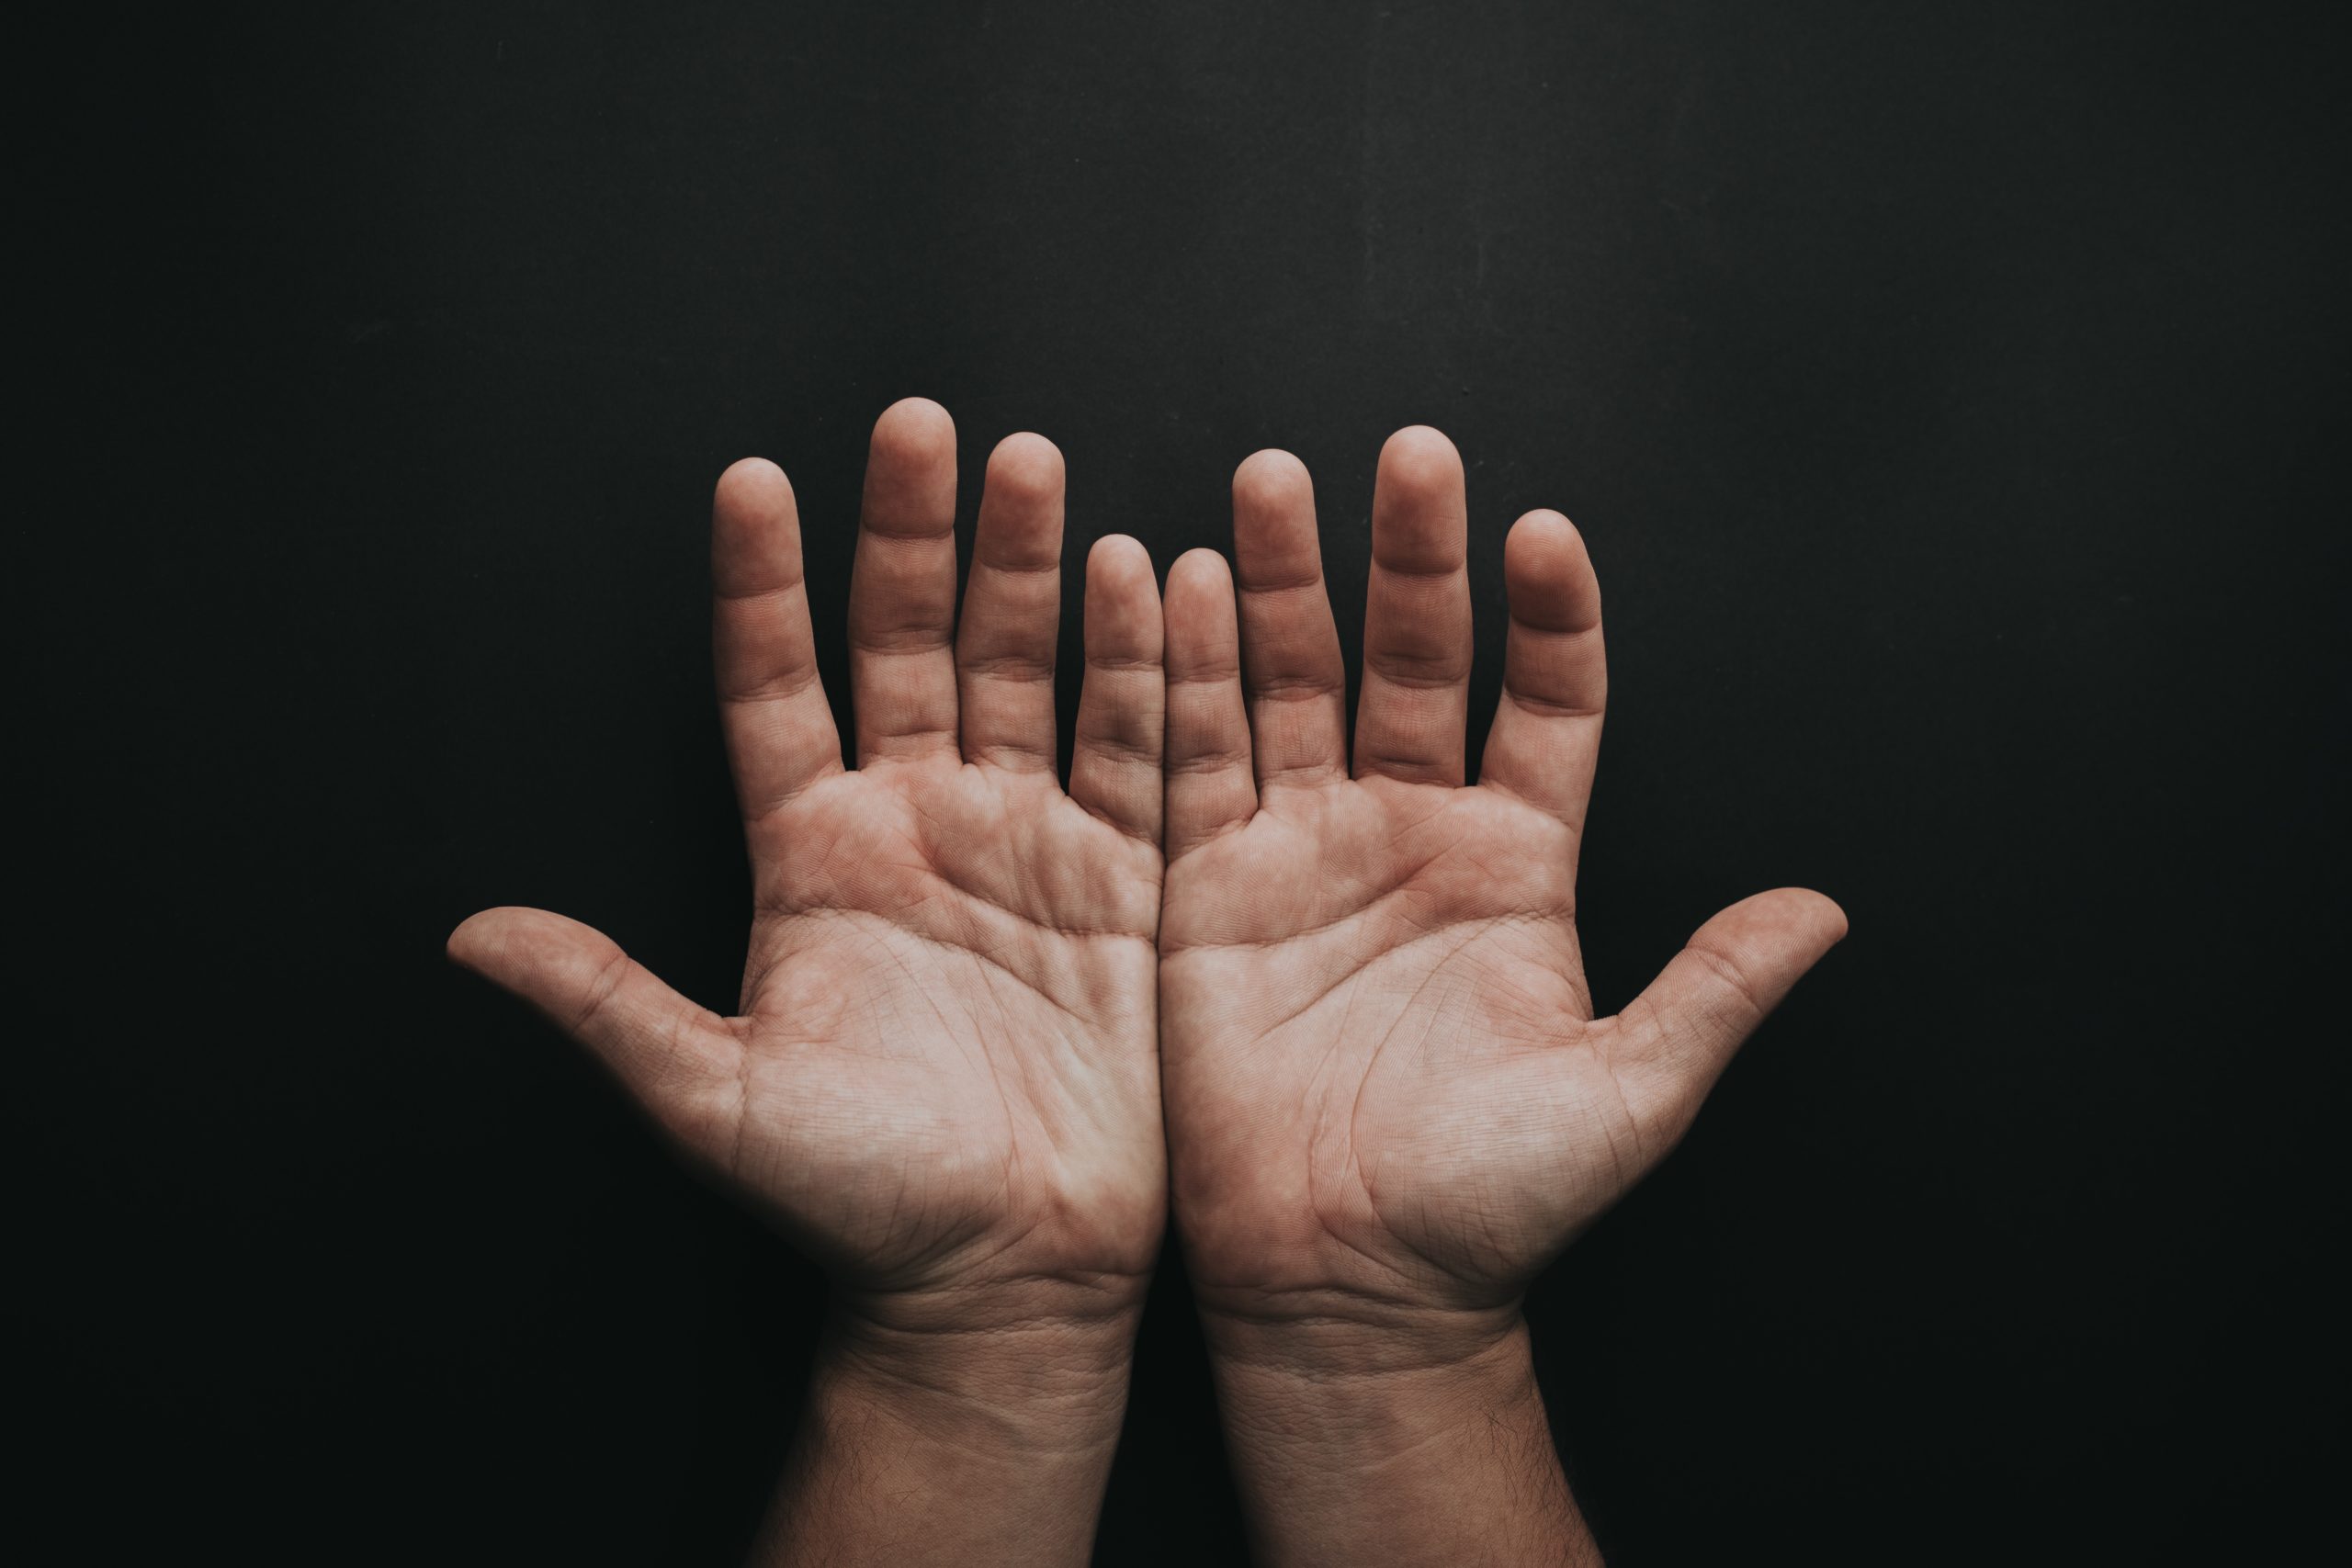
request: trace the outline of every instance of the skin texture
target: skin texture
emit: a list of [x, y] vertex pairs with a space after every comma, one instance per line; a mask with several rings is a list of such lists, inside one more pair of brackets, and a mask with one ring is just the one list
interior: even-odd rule
[[1798, 888], [1758, 895], [1714, 917], [1633, 1005], [1596, 1021], [1574, 933], [1574, 876], [1605, 697], [1598, 590], [1580, 537], [1558, 513], [1529, 513], [1509, 536], [1506, 684], [1476, 787], [1463, 782], [1470, 628], [1463, 466], [1449, 441], [1423, 426], [1396, 432], [1379, 458], [1363, 692], [1350, 765], [1341, 658], [1321, 579], [1310, 482], [1295, 457], [1261, 451], [1234, 477], [1236, 583], [1220, 556], [1195, 550], [1170, 572], [1165, 635], [1149, 559], [1131, 538], [1099, 540], [1087, 564], [1084, 679], [1069, 788], [1057, 782], [1053, 688], [1064, 493], [1060, 454], [1036, 434], [1008, 436], [990, 457], [959, 626], [956, 603], [955, 431], [936, 403], [906, 399], [875, 426], [849, 604], [854, 770], [816, 673], [793, 490], [775, 466], [747, 459], [720, 479], [712, 528], [717, 682], [755, 878], [750, 954], [737, 1013], [724, 1018], [677, 995], [595, 931], [543, 909], [486, 909], [452, 933], [451, 956], [530, 1001], [603, 1058], [687, 1156], [743, 1191], [832, 1272], [835, 1306], [758, 1562], [1039, 1563], [1085, 1560], [1124, 1407], [1131, 1341], [1172, 1194], [1257, 1548], [1279, 1564], [1597, 1562], [1555, 1459], [1518, 1309], [1527, 1280], [1673, 1145], [1733, 1050], [1845, 928], [1835, 904]]
[[882, 413], [872, 437], [848, 610], [855, 769], [850, 769], [816, 670], [793, 489], [771, 463], [738, 462], [716, 488], [712, 549], [716, 679], [755, 885], [748, 963], [737, 1013], [726, 1018], [683, 998], [595, 931], [547, 910], [503, 907], [472, 916], [449, 939], [451, 956], [534, 1003], [604, 1060], [689, 1157], [740, 1188], [831, 1272], [834, 1317], [761, 1560], [781, 1562], [1082, 1562], [1123, 1408], [1129, 1347], [1167, 1213], [1157, 1057], [1155, 941], [1160, 899], [1161, 617], [1151, 563], [1134, 539], [1103, 537], [1087, 561], [1084, 677], [1069, 785], [1058, 782], [1053, 694], [1065, 484], [1060, 453], [1037, 434], [1010, 435], [989, 456], [960, 626], [956, 615], [956, 431], [937, 403], [909, 398]]
[[1546, 1432], [1518, 1309], [1528, 1280], [1676, 1144], [1732, 1052], [1846, 928], [1841, 911], [1819, 893], [1786, 888], [1754, 896], [1709, 919], [1644, 994], [1614, 1017], [1595, 1019], [1575, 932], [1574, 879], [1606, 698], [1599, 591], [1581, 537], [1557, 512], [1529, 512], [1510, 530], [1504, 557], [1510, 612], [1504, 689], [1476, 786], [1464, 787], [1466, 697], [1472, 649], [1464, 479], [1459, 455], [1440, 432], [1409, 426], [1388, 439], [1377, 466], [1363, 679], [1351, 761], [1345, 738], [1343, 663], [1321, 577], [1310, 477], [1295, 457], [1266, 450], [1242, 463], [1233, 481], [1235, 573], [1208, 550], [1182, 557], [1168, 579], [1167, 886], [1159, 935], [1163, 1077], [1175, 1212], [1213, 1356], [1241, 1487], [1262, 1557], [1283, 1564], [1594, 1561]]

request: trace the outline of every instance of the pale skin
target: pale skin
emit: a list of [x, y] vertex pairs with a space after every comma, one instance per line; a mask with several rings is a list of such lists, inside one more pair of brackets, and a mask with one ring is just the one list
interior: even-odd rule
[[1069, 789], [1057, 781], [1054, 692], [1064, 484], [1061, 455], [1040, 435], [1011, 435], [989, 457], [960, 626], [956, 616], [956, 432], [939, 405], [913, 398], [886, 410], [873, 432], [848, 607], [856, 767], [849, 768], [815, 665], [795, 497], [780, 469], [747, 459], [718, 481], [712, 530], [717, 685], [755, 884], [748, 966], [734, 1017], [694, 1006], [590, 929], [548, 911], [500, 908], [472, 917], [451, 936], [452, 955], [537, 1004], [604, 1058], [690, 1157], [739, 1186], [832, 1273], [836, 1306], [808, 1412], [756, 1561], [779, 1563], [1083, 1562], [1124, 1407], [1128, 1354], [1167, 1213], [1154, 991], [1160, 876], [1161, 623], [1154, 571], [1134, 539], [1102, 538], [1088, 557], [1081, 697]]
[[1505, 693], [1476, 786], [1463, 786], [1470, 634], [1462, 468], [1450, 442], [1422, 426], [1392, 436], [1377, 470], [1364, 678], [1351, 766], [1345, 746], [1341, 657], [1321, 581], [1308, 476], [1286, 453], [1257, 453], [1234, 477], [1236, 584], [1220, 557], [1195, 550], [1169, 574], [1165, 629], [1150, 562], [1133, 539], [1102, 538], [1087, 558], [1083, 672], [1069, 784], [1057, 779], [1054, 689], [1064, 481], [1060, 454], [1040, 435], [1011, 435], [989, 455], [961, 616], [956, 596], [956, 432], [938, 404], [910, 398], [884, 412], [872, 438], [848, 611], [854, 731], [847, 755], [816, 672], [793, 490], [774, 466], [747, 459], [720, 479], [712, 527], [716, 676], [754, 879], [750, 961], [733, 1017], [685, 1000], [589, 927], [536, 908], [486, 909], [451, 935], [451, 955], [530, 1000], [600, 1055], [690, 1158], [742, 1190], [831, 1273], [836, 1306], [757, 1562], [1082, 1562], [1123, 1411], [1131, 1342], [1170, 1202], [1202, 1309], [1254, 1543], [1270, 1562], [1596, 1562], [1553, 1454], [1517, 1309], [1527, 1280], [1674, 1144], [1732, 1050], [1845, 928], [1835, 904], [1795, 888], [1757, 896], [1715, 917], [1634, 1004], [1596, 1022], [1577, 955], [1572, 890], [1603, 699], [1597, 587], [1577, 532], [1557, 513], [1530, 513], [1510, 532]]
[[1257, 453], [1234, 476], [1234, 571], [1204, 549], [1178, 559], [1168, 583], [1167, 885], [1160, 931], [1161, 1053], [1175, 1213], [1212, 1355], [1240, 1489], [1261, 1560], [1283, 1564], [1597, 1562], [1560, 1471], [1532, 1373], [1520, 1303], [1531, 1278], [1673, 1146], [1738, 1043], [1846, 929], [1836, 904], [1801, 888], [1758, 894], [1711, 919], [1641, 997], [1614, 1017], [1595, 1020], [1573, 923], [1575, 874], [1606, 697], [1598, 586], [1580, 536], [1558, 512], [1529, 512], [1509, 532], [1504, 688], [1475, 786], [1464, 786], [1471, 626], [1464, 471], [1451, 442], [1429, 427], [1407, 427], [1385, 444], [1375, 475], [1363, 668], [1351, 757], [1344, 727], [1344, 668], [1320, 569], [1311, 481], [1295, 457]]

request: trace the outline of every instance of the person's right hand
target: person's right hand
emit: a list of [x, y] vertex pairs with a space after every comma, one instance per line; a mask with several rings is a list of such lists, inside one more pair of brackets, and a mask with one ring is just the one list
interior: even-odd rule
[[[1510, 625], [1502, 695], [1476, 786], [1464, 787], [1471, 626], [1464, 468], [1444, 435], [1416, 426], [1391, 436], [1377, 466], [1363, 680], [1351, 770], [1344, 746], [1343, 663], [1322, 581], [1310, 479], [1295, 457], [1262, 451], [1242, 464], [1233, 482], [1238, 599], [1222, 558], [1196, 549], [1174, 564], [1166, 592], [1169, 695], [1167, 888], [1160, 931], [1161, 1051], [1176, 1221], [1240, 1448], [1274, 1432], [1294, 1459], [1305, 1430], [1358, 1442], [1403, 1409], [1432, 1409], [1472, 1385], [1453, 1374], [1396, 1403], [1360, 1398], [1343, 1421], [1316, 1416], [1337, 1386], [1363, 1393], [1382, 1371], [1475, 1362], [1510, 1337], [1530, 1278], [1676, 1144], [1719, 1071], [1760, 1019], [1846, 930], [1834, 902], [1798, 888], [1758, 894], [1714, 916], [1638, 998], [1614, 1017], [1594, 1018], [1573, 923], [1575, 872], [1601, 724], [1604, 682], [1599, 592], [1578, 533], [1554, 511], [1520, 517], [1505, 546]], [[1280, 1513], [1296, 1529], [1306, 1493], [1293, 1473]], [[1335, 1513], [1365, 1518], [1361, 1495]]]

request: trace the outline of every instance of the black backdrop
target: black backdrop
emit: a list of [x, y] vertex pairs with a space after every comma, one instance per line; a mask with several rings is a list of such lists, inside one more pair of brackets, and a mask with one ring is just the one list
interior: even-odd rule
[[[960, 424], [967, 508], [989, 445], [1031, 427], [1069, 456], [1073, 567], [1097, 532], [1135, 532], [1159, 559], [1227, 538], [1227, 479], [1249, 450], [1283, 445], [1314, 468], [1344, 639], [1360, 626], [1372, 458], [1392, 428], [1434, 423], [1466, 456], [1480, 628], [1477, 732], [1498, 680], [1501, 531], [1521, 510], [1558, 505], [1587, 532], [1610, 604], [1613, 706], [1580, 895], [1597, 996], [1619, 1004], [1720, 904], [1785, 881], [1838, 896], [1854, 933], [1736, 1063], [1682, 1150], [1544, 1279], [1530, 1310], [1571, 1477], [1617, 1564], [2151, 1560], [2222, 1545], [2259, 1561], [2330, 1503], [2342, 1367], [2311, 1271], [2341, 1240], [2324, 1169], [2344, 1047], [2298, 1003], [2340, 992], [2345, 567], [2342, 68], [2312, 7], [1481, 3], [1417, 6], [368, 6], [139, 21], [24, 63], [64, 100], [26, 154], [39, 220], [18, 246], [57, 264], [25, 314], [70, 338], [21, 458], [69, 482], [13, 531], [57, 558], [18, 580], [35, 807], [18, 817], [24, 1011], [28, 1371], [63, 1375], [31, 1488], [109, 1560], [143, 1537], [303, 1561], [729, 1562], [742, 1547], [790, 1430], [822, 1283], [722, 1196], [680, 1173], [614, 1087], [525, 1010], [444, 965], [447, 928], [487, 903], [534, 902], [594, 921], [699, 999], [732, 1002], [748, 895], [707, 672], [706, 501], [727, 460], [770, 455], [800, 491], [813, 582], [843, 584], [866, 429], [895, 397], [937, 397]], [[1220, 1561], [1239, 1539], [1183, 1282], [1171, 1258], [1152, 1300], [1102, 1561]], [[819, 635], [840, 691], [840, 599], [819, 594]]]

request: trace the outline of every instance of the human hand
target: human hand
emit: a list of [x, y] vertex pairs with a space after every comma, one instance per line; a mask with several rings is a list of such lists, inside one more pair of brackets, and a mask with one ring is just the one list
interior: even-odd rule
[[[687, 1155], [755, 1200], [834, 1277], [838, 1346], [875, 1382], [946, 1394], [992, 1443], [1040, 1399], [1057, 1406], [1047, 1446], [1108, 1462], [1134, 1329], [1167, 1209], [1155, 1032], [1162, 704], [1160, 610], [1150, 560], [1132, 538], [1100, 539], [1087, 563], [1084, 674], [1069, 787], [1058, 784], [1054, 694], [1064, 479], [1060, 453], [1034, 434], [1006, 437], [989, 458], [960, 629], [956, 626], [956, 431], [938, 404], [910, 398], [885, 411], [873, 433], [848, 609], [857, 768], [847, 771], [813, 652], [794, 493], [781, 470], [756, 459], [735, 464], [717, 486], [713, 538], [717, 682], [753, 874], [753, 919], [739, 1012], [724, 1018], [681, 997], [589, 927], [545, 910], [496, 908], [469, 918], [449, 939], [451, 955], [533, 1002], [605, 1060]], [[934, 1405], [910, 1424], [936, 1430], [944, 1418]]]
[[[1385, 443], [1377, 469], [1363, 682], [1351, 773], [1343, 745], [1343, 662], [1323, 584], [1309, 477], [1295, 457], [1261, 451], [1240, 466], [1233, 483], [1238, 600], [1222, 558], [1204, 549], [1180, 558], [1168, 579], [1168, 875], [1159, 941], [1163, 1076], [1176, 1219], [1239, 1449], [1294, 1470], [1325, 1439], [1357, 1447], [1375, 1427], [1430, 1458], [1422, 1415], [1473, 1389], [1460, 1414], [1491, 1416], [1496, 1400], [1532, 1402], [1517, 1310], [1529, 1280], [1676, 1144], [1732, 1051], [1846, 928], [1836, 904], [1798, 888], [1758, 894], [1714, 916], [1633, 1004], [1595, 1020], [1573, 923], [1575, 874], [1606, 687], [1597, 584], [1577, 532], [1556, 512], [1530, 512], [1510, 531], [1504, 561], [1510, 613], [1503, 694], [1476, 786], [1464, 787], [1471, 627], [1464, 470], [1451, 442], [1429, 427], [1408, 427]], [[1304, 1529], [1308, 1488], [1294, 1472], [1281, 1489], [1291, 1525]], [[1480, 1367], [1396, 1392], [1371, 1393], [1375, 1379]], [[1343, 1419], [1320, 1407], [1340, 1386], [1351, 1391]], [[1372, 1517], [1361, 1495], [1348, 1499], [1348, 1522]], [[1384, 1462], [1356, 1448], [1352, 1471]], [[1315, 1525], [1326, 1547], [1341, 1525]]]

